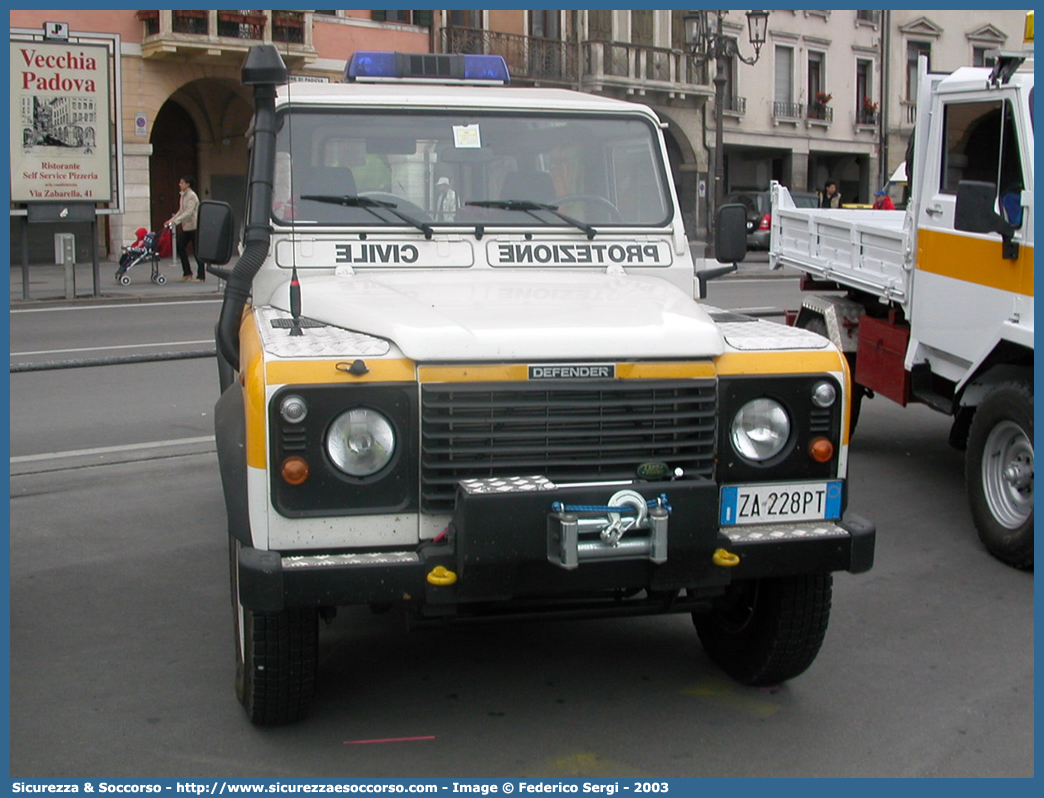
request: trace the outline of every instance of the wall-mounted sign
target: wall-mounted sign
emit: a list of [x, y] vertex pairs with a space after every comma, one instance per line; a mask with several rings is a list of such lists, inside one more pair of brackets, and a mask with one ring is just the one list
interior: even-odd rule
[[68, 23], [60, 22], [46, 22], [44, 25], [44, 38], [50, 40], [68, 40], [69, 36], [69, 27]]
[[112, 197], [110, 123], [110, 49], [105, 46], [83, 44], [11, 40], [10, 49], [11, 200], [15, 202], [110, 202]]
[[143, 112], [139, 112], [135, 114], [134, 123], [134, 131], [136, 136], [144, 136], [148, 135], [147, 124], [147, 115]]

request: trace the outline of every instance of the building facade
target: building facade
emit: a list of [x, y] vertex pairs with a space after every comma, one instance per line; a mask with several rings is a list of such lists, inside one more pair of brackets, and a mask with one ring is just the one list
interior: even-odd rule
[[[837, 182], [846, 202], [866, 202], [903, 158], [915, 111], [910, 85], [918, 54], [926, 54], [936, 72], [987, 61], [991, 49], [1020, 46], [1025, 11], [991, 11], [987, 23], [977, 11], [775, 10], [769, 15], [767, 40], [753, 66], [736, 56], [726, 63], [724, 107], [714, 108], [714, 64], [693, 57], [684, 37], [684, 10], [637, 10], [231, 11], [219, 10], [59, 11], [10, 11], [12, 37], [37, 36], [46, 22], [68, 22], [70, 35], [100, 33], [119, 36], [122, 155], [122, 213], [101, 217], [98, 242], [103, 256], [111, 255], [141, 227], [157, 230], [178, 206], [178, 177], [195, 175], [199, 197], [225, 200], [240, 212], [252, 105], [250, 92], [239, 84], [239, 70], [248, 47], [265, 41], [278, 45], [294, 81], [339, 81], [349, 55], [359, 49], [416, 52], [483, 52], [504, 55], [516, 84], [560, 86], [642, 102], [653, 107], [664, 121], [672, 171], [692, 237], [705, 235], [713, 194], [713, 152], [719, 113], [724, 139], [724, 191], [765, 189], [774, 178], [796, 190], [818, 189], [828, 178]], [[47, 109], [23, 109], [22, 114], [47, 113], [74, 137], [86, 115], [104, 118], [104, 109], [67, 107], [61, 103]], [[73, 227], [47, 224], [31, 226], [30, 261], [53, 258], [53, 233]], [[752, 57], [743, 10], [725, 11], [723, 29], [746, 59]], [[90, 259], [90, 243], [82, 228], [77, 228], [77, 260]], [[17, 217], [12, 216], [12, 260], [21, 259]]]

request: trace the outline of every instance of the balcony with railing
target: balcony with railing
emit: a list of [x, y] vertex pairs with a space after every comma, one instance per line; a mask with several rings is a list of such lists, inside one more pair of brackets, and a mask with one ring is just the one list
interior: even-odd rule
[[140, 10], [136, 15], [145, 28], [142, 48], [143, 58], [188, 58], [208, 63], [240, 64], [247, 50], [257, 43], [275, 43], [280, 45], [280, 53], [289, 68], [300, 67], [316, 59], [317, 53], [312, 43], [312, 11], [270, 10], [233, 11], [229, 10]]
[[807, 110], [806, 117], [808, 121], [819, 122], [830, 124], [833, 120], [833, 109], [825, 103], [814, 101], [807, 105]]
[[582, 85], [588, 90], [613, 89], [621, 90], [628, 94], [640, 94], [657, 93], [667, 98], [684, 97], [689, 94], [710, 96], [713, 92], [706, 80], [706, 73], [686, 51], [614, 41], [587, 41], [583, 43], [585, 72]]
[[726, 94], [723, 99], [722, 106], [722, 111], [725, 116], [737, 117], [742, 116], [746, 113], [746, 98], [730, 94]]
[[711, 91], [701, 70], [695, 67], [691, 58], [683, 51], [610, 41], [562, 41], [480, 29], [442, 28], [443, 52], [496, 54], [505, 57], [513, 82], [547, 85], [579, 86], [588, 91], [621, 90], [626, 93], [660, 92], [672, 97], [693, 94], [709, 95]]
[[513, 81], [574, 86], [579, 78], [578, 43], [480, 29], [461, 28], [442, 28], [443, 52], [452, 53], [500, 55], [504, 58]]
[[804, 105], [801, 103], [786, 101], [774, 101], [772, 114], [774, 119], [779, 120], [789, 120], [796, 121], [801, 119], [804, 115]]

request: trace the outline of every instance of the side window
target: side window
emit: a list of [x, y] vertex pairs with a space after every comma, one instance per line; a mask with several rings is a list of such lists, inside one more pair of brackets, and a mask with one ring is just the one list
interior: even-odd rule
[[1010, 103], [994, 102], [954, 103], [946, 105], [944, 115], [944, 152], [940, 188], [943, 193], [956, 194], [960, 180], [973, 180], [990, 182], [1006, 190], [1010, 184], [1023, 182], [1016, 130]]
[[1013, 112], [1010, 102], [995, 102], [953, 103], [946, 105], [944, 115], [944, 137], [945, 147], [940, 189], [943, 193], [956, 195], [960, 180], [972, 180], [993, 183], [997, 192], [1001, 212], [1015, 227], [1021, 223], [1020, 193], [1025, 187]]

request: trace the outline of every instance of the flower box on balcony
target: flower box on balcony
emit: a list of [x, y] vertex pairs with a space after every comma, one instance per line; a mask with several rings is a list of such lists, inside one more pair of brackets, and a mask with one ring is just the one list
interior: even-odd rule
[[249, 15], [231, 12], [226, 12], [218, 11], [218, 21], [223, 22], [263, 26], [266, 21], [265, 15]]
[[299, 12], [295, 13], [276, 12], [273, 16], [273, 24], [277, 26], [286, 27], [290, 27], [301, 28], [304, 24], [303, 13]]

